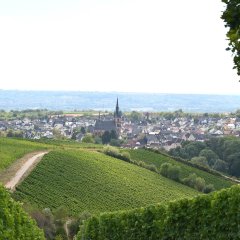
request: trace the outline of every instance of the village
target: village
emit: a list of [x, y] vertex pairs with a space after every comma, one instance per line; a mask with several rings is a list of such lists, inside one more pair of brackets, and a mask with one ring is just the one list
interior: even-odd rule
[[0, 121], [0, 130], [1, 136], [15, 137], [19, 137], [27, 139], [39, 139], [43, 138], [48, 139], [72, 139], [79, 142], [83, 141], [85, 137], [91, 135], [96, 143], [102, 143], [101, 138], [106, 132], [115, 133], [115, 141], [102, 142], [129, 148], [138, 148], [142, 147], [161, 148], [168, 150], [180, 146], [183, 141], [204, 141], [212, 137], [231, 136], [240, 137], [240, 118], [228, 116], [222, 117], [214, 117], [206, 115], [202, 115], [198, 118], [177, 116], [171, 118], [167, 117], [156, 117], [156, 114], [134, 112], [126, 114], [120, 111], [118, 99], [114, 113], [108, 112], [104, 112], [85, 116], [85, 115], [68, 114], [52, 115], [39, 119], [23, 118], [25, 119], [3, 120]]

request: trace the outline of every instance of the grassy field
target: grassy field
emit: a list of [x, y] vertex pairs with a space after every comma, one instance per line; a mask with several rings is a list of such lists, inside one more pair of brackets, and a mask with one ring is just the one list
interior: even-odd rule
[[31, 152], [46, 149], [48, 146], [44, 144], [41, 144], [23, 140], [19, 140], [7, 138], [0, 138], [0, 173], [8, 167], [16, 160], [20, 158], [26, 154]]
[[16, 191], [13, 196], [18, 200], [30, 202], [41, 209], [48, 207], [54, 209], [60, 206], [66, 206], [72, 215], [77, 215], [83, 211], [87, 211], [93, 214], [97, 214], [101, 212], [140, 207], [155, 203], [164, 202], [185, 197], [190, 197], [200, 194], [190, 188], [163, 177], [153, 172], [97, 152], [85, 150], [69, 150], [67, 151], [53, 151], [46, 155], [29, 176], [18, 186]]
[[129, 150], [130, 155], [133, 160], [146, 162], [144, 163], [149, 164], [153, 164], [159, 169], [162, 163], [163, 163], [167, 162], [181, 167], [182, 171], [181, 178], [187, 177], [190, 173], [195, 173], [200, 177], [204, 178], [207, 184], [213, 184], [216, 190], [220, 190], [220, 189], [229, 187], [233, 185], [233, 182], [227, 180], [219, 176], [214, 175], [204, 171], [198, 169], [177, 161], [169, 157], [156, 153], [141, 149], [137, 150]]

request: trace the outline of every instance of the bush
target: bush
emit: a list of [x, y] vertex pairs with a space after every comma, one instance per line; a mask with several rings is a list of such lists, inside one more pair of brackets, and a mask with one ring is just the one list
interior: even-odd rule
[[83, 143], [95, 143], [95, 141], [92, 135], [93, 134], [89, 134], [89, 133], [85, 135], [82, 140]]
[[203, 192], [204, 189], [206, 184], [204, 179], [200, 177], [197, 177], [195, 180], [195, 186], [194, 186], [196, 190], [201, 191], [199, 192]]
[[145, 162], [141, 161], [140, 161], [136, 164], [141, 167], [146, 168], [146, 166]]
[[208, 186], [207, 184], [203, 190], [203, 192], [207, 194], [211, 192], [215, 191], [214, 185], [212, 184], [208, 184]]
[[160, 174], [165, 177], [168, 177], [168, 169], [170, 168], [171, 164], [167, 163], [163, 163], [160, 168]]
[[204, 178], [199, 177], [194, 173], [192, 174], [190, 174], [186, 179], [185, 177], [182, 181], [182, 183], [201, 192], [205, 192], [205, 190], [207, 194], [208, 193], [212, 191], [213, 191], [214, 187], [212, 184], [209, 184], [207, 188], [206, 187], [206, 183]]
[[104, 146], [103, 153], [112, 157], [114, 157], [125, 161], [130, 162], [131, 158], [130, 160], [130, 154], [128, 152], [124, 152], [120, 153], [119, 149], [115, 147], [109, 146], [105, 147]]
[[170, 166], [170, 167], [168, 171], [168, 177], [173, 180], [178, 181], [180, 180], [180, 172], [181, 168], [179, 166], [175, 166], [174, 165]]
[[145, 168], [153, 172], [159, 173], [157, 172], [159, 172], [157, 168], [154, 164], [149, 164], [151, 165], [146, 165]]
[[179, 181], [180, 174], [181, 168], [178, 166], [173, 165], [169, 163], [163, 163], [160, 168], [160, 173], [161, 175], [176, 181]]
[[185, 178], [181, 181], [186, 185], [190, 187], [194, 188], [197, 176], [194, 172], [193, 174], [191, 174], [186, 178]]

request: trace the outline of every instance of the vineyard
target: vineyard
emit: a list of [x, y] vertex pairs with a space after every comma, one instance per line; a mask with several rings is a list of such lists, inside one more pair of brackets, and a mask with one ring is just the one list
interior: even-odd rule
[[155, 205], [144, 208], [136, 209], [128, 211], [123, 211], [112, 213], [108, 213], [102, 214], [98, 217], [93, 217], [82, 226], [76, 240], [86, 240], [84, 239], [99, 240], [106, 239], [117, 240], [121, 239], [128, 240], [154, 240], [158, 239], [165, 240], [172, 240], [179, 239], [183, 240], [228, 239], [239, 239], [239, 220], [240, 198], [240, 186], [235, 186], [229, 189], [225, 189], [208, 195], [202, 195], [192, 199], [185, 199], [179, 200], [163, 205]]
[[41, 150], [46, 148], [48, 146], [41, 144], [23, 140], [19, 140], [6, 138], [0, 138], [0, 160], [1, 158], [0, 165], [0, 172], [5, 169], [9, 166], [16, 160], [20, 158], [26, 154], [31, 152]]
[[0, 188], [0, 239], [13, 240], [41, 240], [45, 239], [41, 230], [37, 228], [36, 223], [32, 220], [30, 218], [22, 209], [22, 207], [11, 199], [9, 194], [1, 185]]
[[220, 189], [229, 187], [233, 185], [233, 182], [227, 180], [219, 176], [217, 176], [199, 169], [192, 167], [181, 162], [179, 162], [171, 158], [161, 154], [156, 153], [146, 150], [138, 149], [140, 150], [129, 150], [130, 155], [132, 160], [138, 161], [142, 161], [146, 163], [147, 164], [153, 164], [159, 169], [161, 165], [162, 164], [167, 162], [181, 167], [181, 178], [187, 177], [188, 175], [192, 173], [196, 173], [197, 175], [198, 176], [204, 178], [207, 184], [213, 184], [216, 190], [220, 190]]
[[87, 211], [93, 214], [98, 214], [101, 212], [135, 208], [144, 206], [155, 203], [161, 203], [176, 199], [195, 196], [200, 193], [190, 188], [163, 177], [153, 172], [97, 152], [85, 150], [74, 150], [62, 151], [53, 151], [46, 155], [32, 172], [17, 188], [14, 194], [14, 198], [25, 202], [29, 202], [41, 209], [48, 207], [55, 209], [60, 206], [65, 206], [69, 211], [71, 215], [77, 215], [83, 211]]

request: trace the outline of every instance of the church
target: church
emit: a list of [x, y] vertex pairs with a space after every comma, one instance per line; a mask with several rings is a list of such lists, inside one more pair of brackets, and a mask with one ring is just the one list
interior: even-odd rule
[[117, 97], [116, 109], [115, 107], [114, 115], [114, 119], [110, 120], [102, 120], [99, 113], [99, 119], [97, 120], [96, 121], [94, 129], [94, 133], [98, 135], [102, 135], [105, 131], [112, 132], [110, 131], [115, 131], [119, 137], [121, 132], [122, 119], [121, 112], [120, 112], [118, 99]]

